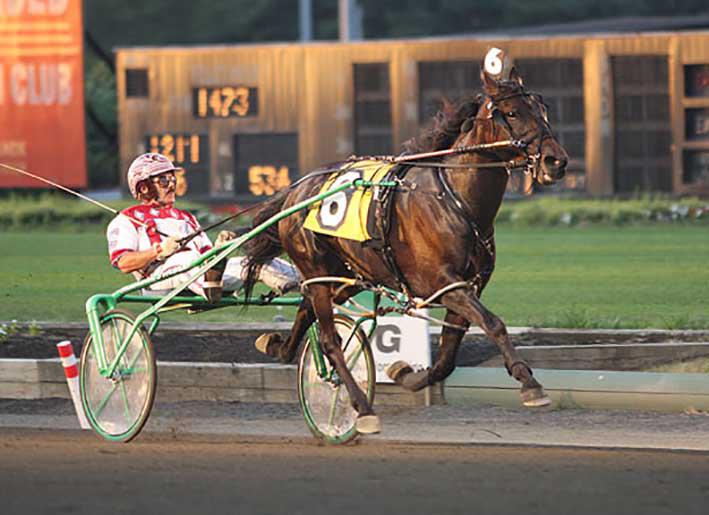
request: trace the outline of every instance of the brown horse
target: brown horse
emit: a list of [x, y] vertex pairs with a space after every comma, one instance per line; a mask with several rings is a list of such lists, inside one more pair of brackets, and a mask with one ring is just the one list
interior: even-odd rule
[[[530, 369], [511, 344], [504, 322], [481, 303], [480, 296], [494, 269], [495, 254], [493, 224], [505, 192], [511, 162], [522, 163], [540, 184], [548, 185], [563, 178], [568, 157], [551, 130], [541, 97], [527, 92], [516, 70], [498, 62], [489, 67], [489, 54], [481, 74], [484, 94], [447, 106], [437, 116], [434, 128], [406, 144], [406, 152], [428, 152], [451, 149], [450, 153], [437, 152], [435, 160], [418, 161], [401, 176], [401, 188], [392, 194], [384, 245], [376, 248], [361, 242], [315, 233], [303, 227], [307, 212], [299, 212], [284, 219], [249, 242], [247, 292], [251, 291], [259, 266], [285, 250], [305, 279], [327, 276], [353, 277], [406, 293], [410, 297], [426, 298], [453, 284], [435, 299], [447, 308], [438, 357], [431, 369], [415, 371], [402, 361], [391, 366], [387, 373], [396, 381], [413, 392], [446, 378], [454, 369], [457, 350], [469, 323], [477, 324], [500, 348], [508, 373], [521, 383], [521, 399], [525, 406], [544, 406], [550, 401]], [[324, 352], [346, 386], [354, 409], [358, 412], [357, 429], [362, 433], [379, 431], [379, 420], [347, 369], [333, 321], [333, 303], [340, 303], [361, 290], [355, 286], [342, 290], [339, 284], [313, 283], [307, 288], [289, 338], [284, 340], [278, 332], [261, 335], [255, 344], [261, 351], [286, 362], [294, 360], [299, 342], [317, 317]], [[313, 173], [267, 202], [255, 217], [255, 226], [278, 212], [317, 194], [330, 174]]]

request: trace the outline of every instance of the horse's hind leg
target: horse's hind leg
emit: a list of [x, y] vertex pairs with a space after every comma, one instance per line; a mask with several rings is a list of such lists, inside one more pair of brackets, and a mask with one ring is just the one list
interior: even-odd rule
[[310, 302], [306, 297], [300, 304], [296, 315], [295, 320], [288, 338], [284, 340], [280, 333], [265, 333], [259, 336], [254, 343], [256, 349], [263, 353], [275, 358], [284, 363], [288, 363], [292, 362], [296, 355], [299, 344], [309, 327], [315, 320], [315, 315]]
[[309, 296], [320, 326], [319, 338], [323, 351], [339, 377], [344, 383], [349, 395], [352, 406], [358, 413], [356, 428], [361, 433], [375, 433], [380, 431], [380, 421], [369, 404], [366, 397], [353, 378], [347, 366], [344, 354], [341, 348], [341, 343], [334, 324], [333, 308], [329, 286], [314, 284], [309, 287]]
[[[293, 361], [297, 354], [299, 344], [305, 335], [308, 329], [315, 320], [315, 315], [310, 301], [304, 297], [298, 308], [293, 326], [288, 337], [284, 339], [281, 334], [276, 332], [270, 333], [265, 333], [259, 336], [254, 343], [256, 349], [263, 353], [284, 363], [289, 363]], [[340, 304], [361, 290], [353, 288], [348, 288], [342, 291], [336, 290], [339, 292], [334, 300], [335, 304]]]
[[444, 295], [441, 300], [445, 306], [463, 315], [471, 322], [481, 327], [488, 337], [496, 343], [500, 350], [508, 373], [522, 384], [520, 393], [523, 404], [530, 407], [547, 406], [551, 402], [543, 389], [541, 384], [534, 379], [531, 368], [520, 356], [518, 352], [510, 342], [506, 327], [502, 320], [487, 309], [472, 292], [465, 290], [454, 290]]
[[446, 314], [445, 321], [450, 324], [461, 326], [465, 329], [460, 329], [453, 327], [443, 326], [440, 342], [438, 356], [433, 366], [429, 369], [414, 372], [410, 365], [402, 361], [397, 361], [387, 368], [387, 375], [393, 380], [408, 390], [416, 391], [440, 381], [449, 376], [455, 367], [456, 356], [461, 341], [469, 325], [468, 320], [449, 309]]

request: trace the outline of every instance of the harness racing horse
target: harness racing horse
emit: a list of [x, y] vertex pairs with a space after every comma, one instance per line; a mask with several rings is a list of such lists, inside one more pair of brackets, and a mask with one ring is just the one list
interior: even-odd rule
[[[480, 296], [494, 269], [495, 253], [493, 225], [507, 185], [510, 168], [524, 166], [539, 184], [548, 185], [564, 177], [568, 156], [552, 132], [541, 97], [527, 92], [520, 76], [497, 48], [487, 54], [481, 74], [484, 93], [453, 105], [446, 103], [436, 118], [434, 127], [405, 145], [407, 152], [424, 152], [406, 170], [392, 196], [384, 248], [377, 248], [349, 239], [315, 233], [303, 227], [307, 212], [296, 212], [251, 240], [245, 249], [248, 258], [246, 292], [250, 294], [260, 266], [285, 250], [306, 280], [326, 276], [348, 277], [403, 292], [410, 298], [435, 296], [437, 302], [447, 307], [437, 360], [430, 369], [416, 371], [402, 361], [389, 366], [388, 375], [409, 390], [416, 391], [446, 378], [455, 368], [455, 357], [463, 335], [472, 322], [499, 346], [507, 372], [521, 383], [521, 400], [525, 406], [545, 406], [551, 401], [510, 342], [504, 322], [481, 303]], [[320, 340], [328, 360], [346, 386], [352, 405], [358, 414], [356, 428], [361, 434], [380, 431], [379, 419], [347, 369], [333, 317], [333, 303], [338, 304], [360, 291], [362, 286], [315, 282], [308, 284], [289, 337], [284, 340], [278, 332], [261, 335], [255, 343], [258, 349], [285, 362], [294, 360], [299, 342], [316, 318], [320, 325]], [[254, 226], [282, 210], [317, 194], [330, 174], [313, 173], [266, 202], [255, 217]]]

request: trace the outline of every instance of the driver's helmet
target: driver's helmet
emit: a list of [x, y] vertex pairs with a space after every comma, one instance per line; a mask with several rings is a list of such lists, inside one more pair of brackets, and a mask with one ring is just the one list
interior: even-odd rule
[[137, 186], [140, 182], [151, 177], [159, 175], [166, 172], [173, 171], [176, 169], [172, 161], [162, 154], [156, 153], [145, 153], [134, 159], [129, 168], [127, 175], [128, 184], [130, 191], [134, 198], [138, 199]]

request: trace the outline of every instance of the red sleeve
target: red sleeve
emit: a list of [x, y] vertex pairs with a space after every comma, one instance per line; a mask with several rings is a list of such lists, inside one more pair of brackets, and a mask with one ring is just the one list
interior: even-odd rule
[[121, 256], [128, 252], [134, 251], [131, 249], [120, 249], [112, 252], [110, 256], [110, 260], [111, 264], [113, 267], [118, 269], [118, 261]]

